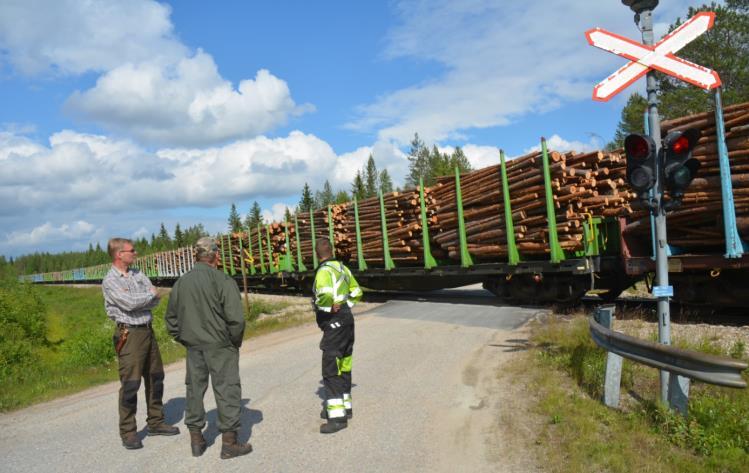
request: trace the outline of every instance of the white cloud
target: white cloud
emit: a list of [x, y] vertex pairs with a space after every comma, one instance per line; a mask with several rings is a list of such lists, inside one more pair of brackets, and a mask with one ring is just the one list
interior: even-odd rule
[[75, 116], [149, 144], [173, 146], [206, 146], [259, 135], [287, 123], [288, 118], [314, 110], [310, 104], [298, 106], [293, 100], [286, 82], [264, 69], [258, 71], [253, 79], [240, 80], [236, 86], [221, 76], [211, 55], [201, 50], [192, 52], [174, 36], [170, 7], [150, 0], [80, 2], [72, 0], [51, 0], [0, 4], [0, 66], [5, 61], [22, 74], [79, 74], [93, 72], [102, 74], [91, 89], [74, 92], [66, 103], [66, 110]]
[[45, 73], [74, 74], [111, 70], [126, 62], [136, 63], [161, 57], [173, 57], [185, 54], [186, 49], [173, 34], [173, 26], [169, 18], [172, 9], [167, 5], [148, 0], [129, 0], [125, 2], [114, 0], [100, 0], [96, 2], [83, 2], [75, 0], [27, 0], [0, 3], [0, 48], [5, 54], [0, 59], [5, 58], [16, 70], [26, 75]]
[[292, 99], [286, 82], [274, 76], [267, 70], [259, 70], [254, 80], [243, 80], [235, 90], [231, 83], [221, 78], [210, 55], [199, 51], [194, 57], [180, 59], [176, 64], [163, 65], [154, 63], [126, 64], [104, 74], [93, 89], [72, 94], [66, 105], [71, 112], [113, 130], [127, 133], [147, 143], [161, 143], [197, 146], [224, 142], [242, 137], [258, 135], [286, 123], [289, 117], [311, 110], [311, 106], [297, 106]]
[[[578, 141], [568, 141], [556, 134], [546, 139], [547, 149], [562, 152], [572, 151], [583, 152], [587, 152], [603, 148], [602, 147], [600, 140], [592, 136], [590, 142], [586, 143]], [[533, 151], [540, 151], [541, 147], [540, 142], [539, 144], [525, 149], [523, 153], [529, 153]]]
[[393, 177], [405, 167], [401, 153], [390, 145], [377, 145], [338, 156], [328, 144], [313, 135], [295, 131], [286, 137], [270, 139], [263, 136], [209, 149], [181, 148], [163, 149], [151, 152], [128, 140], [118, 140], [103, 136], [63, 131], [50, 136], [48, 147], [25, 138], [7, 134], [0, 134], [0, 161], [4, 170], [0, 177], [0, 219], [32, 213], [53, 213], [73, 209], [85, 213], [111, 213], [186, 207], [210, 207], [261, 197], [269, 198], [291, 196], [296, 200], [305, 182], [318, 191], [327, 178], [336, 189], [347, 189], [357, 169], [360, 169], [370, 152], [374, 152], [380, 169], [387, 168]]
[[408, 167], [408, 163], [406, 155], [393, 142], [379, 141], [372, 146], [365, 146], [339, 156], [333, 179], [330, 184], [339, 183], [344, 183], [343, 189], [349, 191], [350, 184], [355, 178], [357, 171], [361, 171], [365, 166], [370, 155], [372, 155], [379, 171], [387, 169], [392, 180], [396, 183], [403, 181], [407, 173]]
[[288, 208], [293, 215], [293, 213], [297, 203], [274, 203], [270, 209], [262, 209], [262, 218], [265, 223], [276, 222], [283, 222], [285, 218], [286, 209]]
[[92, 224], [82, 220], [68, 224], [63, 224], [59, 226], [55, 226], [51, 223], [47, 222], [29, 231], [15, 231], [6, 235], [5, 245], [38, 245], [58, 241], [72, 240], [84, 238], [93, 238], [97, 233], [98, 229]]
[[[360, 117], [346, 125], [350, 129], [366, 131], [377, 130], [380, 138], [405, 144], [416, 130], [426, 142], [461, 139], [467, 130], [505, 125], [517, 117], [531, 113], [542, 113], [557, 108], [566, 102], [590, 99], [593, 86], [623, 64], [623, 59], [589, 46], [584, 37], [585, 30], [598, 26], [638, 39], [639, 34], [632, 23], [632, 13], [618, 2], [601, 2], [558, 0], [518, 3], [474, 0], [463, 2], [440, 0], [426, 2], [402, 0], [395, 5], [401, 22], [389, 34], [389, 45], [384, 55], [388, 59], [405, 58], [430, 62], [443, 68], [442, 76], [389, 93], [359, 108]], [[681, 0], [656, 9], [656, 18], [673, 18], [686, 11], [689, 2]]]

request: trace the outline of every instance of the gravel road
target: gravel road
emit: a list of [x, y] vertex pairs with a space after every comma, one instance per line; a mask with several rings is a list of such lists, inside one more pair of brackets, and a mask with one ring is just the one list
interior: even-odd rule
[[[318, 433], [321, 392], [319, 330], [312, 324], [271, 334], [244, 343], [240, 363], [244, 404], [241, 438], [249, 438], [255, 450], [248, 456], [230, 460], [219, 460], [220, 436], [216, 429], [216, 410], [210, 388], [206, 396], [209, 448], [201, 458], [190, 457], [189, 436], [183, 423], [184, 395], [184, 362], [167, 367], [165, 394], [167, 422], [180, 426], [182, 433], [174, 437], [144, 437], [144, 449], [130, 452], [121, 447], [117, 433], [116, 382], [0, 417], [0, 452], [3, 472], [186, 471], [326, 472], [493, 472], [529, 470], [531, 464], [506, 461], [499, 442], [513, 433], [500, 431], [501, 403], [497, 402], [497, 392], [504, 390], [496, 375], [523, 340], [518, 340], [518, 328], [537, 315], [539, 310], [497, 306], [487, 302], [398, 300], [383, 304], [357, 316], [353, 377], [354, 416], [347, 429], [327, 437]], [[139, 427], [144, 429], [145, 415], [141, 389]]]

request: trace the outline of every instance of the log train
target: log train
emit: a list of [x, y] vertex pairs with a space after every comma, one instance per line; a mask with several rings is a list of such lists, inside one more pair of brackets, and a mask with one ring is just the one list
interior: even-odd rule
[[[621, 151], [577, 153], [548, 150], [542, 138], [540, 150], [508, 161], [500, 151], [500, 164], [463, 174], [440, 177], [435, 184], [295, 214], [291, 221], [265, 224], [228, 235], [220, 235], [221, 269], [254, 289], [309, 291], [318, 261], [312, 250], [316, 239], [328, 238], [335, 243], [336, 256], [347, 263], [363, 286], [377, 290], [430, 290], [479, 283], [507, 304], [573, 303], [593, 289], [604, 299], [613, 300], [625, 289], [655, 271], [652, 223], [649, 211], [643, 207], [626, 182], [626, 159]], [[692, 153], [701, 163], [699, 174], [682, 198], [682, 206], [668, 214], [669, 272], [676, 302], [727, 307], [749, 307], [749, 124], [749, 102], [723, 108], [725, 133], [712, 112], [662, 122], [663, 133], [690, 128], [700, 129], [700, 138]], [[194, 265], [191, 247], [139, 257], [135, 264], [158, 284], [168, 285]], [[48, 283], [98, 282], [107, 271], [108, 265], [59, 272], [21, 276], [23, 280]], [[718, 137], [725, 136], [729, 166], [720, 166]]]

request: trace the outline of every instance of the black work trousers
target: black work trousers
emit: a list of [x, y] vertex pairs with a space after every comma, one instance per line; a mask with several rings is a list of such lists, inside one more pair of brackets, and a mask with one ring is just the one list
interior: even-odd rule
[[355, 334], [353, 321], [346, 323], [332, 323], [325, 328], [320, 344], [322, 352], [322, 374], [325, 391], [327, 414], [329, 419], [345, 418], [344, 398], [348, 400], [346, 407], [350, 409], [350, 398], [352, 383], [352, 358]]

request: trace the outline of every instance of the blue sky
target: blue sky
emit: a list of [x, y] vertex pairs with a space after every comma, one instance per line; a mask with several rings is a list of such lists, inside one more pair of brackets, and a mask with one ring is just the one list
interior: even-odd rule
[[[406, 151], [414, 133], [445, 150], [461, 145], [475, 168], [497, 163], [499, 146], [511, 157], [525, 153], [545, 135], [554, 149], [584, 151], [601, 147], [612, 137], [627, 93], [605, 104], [590, 100], [593, 86], [625, 63], [623, 59], [588, 46], [583, 32], [597, 26], [639, 40], [632, 13], [618, 1], [557, 0], [521, 2], [462, 0], [355, 2], [276, 1], [272, 2], [1, 0], [0, 5], [0, 205], [0, 255], [13, 256], [30, 252], [79, 250], [113, 236], [151, 236], [163, 221], [169, 230], [202, 222], [210, 232], [224, 231], [231, 202], [245, 214], [254, 200], [262, 205], [266, 218], [279, 218], [286, 206], [295, 206], [304, 182], [319, 190], [327, 178], [335, 188], [346, 189], [371, 152], [400, 186], [407, 170]], [[684, 16], [691, 1], [662, 1], [655, 12], [656, 32], [662, 34], [675, 17]], [[643, 80], [626, 93], [644, 88]]]

